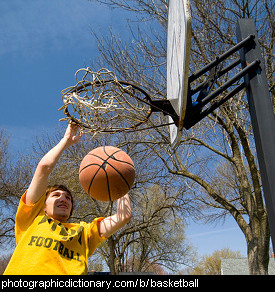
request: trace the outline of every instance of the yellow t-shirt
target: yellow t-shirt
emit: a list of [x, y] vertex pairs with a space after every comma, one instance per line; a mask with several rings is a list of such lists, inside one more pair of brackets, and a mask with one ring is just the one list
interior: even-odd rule
[[4, 273], [7, 275], [67, 275], [75, 275], [87, 274], [88, 264], [88, 257], [92, 255], [97, 246], [107, 238], [101, 237], [98, 230], [98, 224], [104, 217], [94, 219], [92, 223], [81, 222], [79, 223], [62, 223], [47, 217], [44, 211], [45, 195], [36, 203], [32, 205], [25, 205], [26, 192], [22, 197], [20, 201], [16, 216], [15, 225], [15, 236], [17, 245], [10, 261]]

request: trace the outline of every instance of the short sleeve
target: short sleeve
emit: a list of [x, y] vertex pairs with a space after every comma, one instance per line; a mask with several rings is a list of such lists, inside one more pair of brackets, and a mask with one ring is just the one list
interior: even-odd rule
[[104, 219], [106, 218], [102, 217], [98, 217], [100, 218], [95, 218], [92, 223], [88, 224], [88, 229], [89, 229], [88, 233], [89, 239], [88, 238], [89, 251], [88, 256], [91, 256], [95, 250], [97, 246], [106, 240], [106, 237], [102, 236], [100, 236], [99, 229], [99, 223]]
[[26, 205], [26, 197], [27, 191], [26, 191], [21, 198], [19, 204], [16, 215], [15, 222], [15, 232], [16, 242], [18, 243], [22, 235], [29, 227], [33, 222], [36, 217], [43, 211], [45, 203], [45, 195], [42, 196], [39, 201], [34, 204], [30, 205]]

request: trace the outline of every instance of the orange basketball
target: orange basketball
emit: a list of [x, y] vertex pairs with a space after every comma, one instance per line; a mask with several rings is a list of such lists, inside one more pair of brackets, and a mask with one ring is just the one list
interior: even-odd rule
[[132, 159], [121, 149], [111, 146], [103, 146], [90, 151], [84, 158], [81, 163], [79, 170], [79, 179], [84, 191], [96, 200], [105, 201], [113, 201], [118, 199], [128, 193], [134, 183], [135, 175], [135, 168]]

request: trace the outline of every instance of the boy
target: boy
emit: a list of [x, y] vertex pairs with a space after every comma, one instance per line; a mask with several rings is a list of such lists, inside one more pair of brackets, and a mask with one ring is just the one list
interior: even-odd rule
[[79, 126], [71, 122], [68, 126], [64, 136], [57, 145], [50, 150], [41, 160], [38, 164], [28, 190], [25, 192], [20, 201], [16, 217], [15, 226], [16, 248], [4, 274], [37, 274], [41, 275], [46, 274], [87, 274], [88, 264], [88, 258], [94, 251], [98, 245], [128, 222], [131, 217], [131, 211], [130, 202], [128, 194], [117, 200], [117, 214], [106, 218], [95, 218], [92, 223], [79, 222], [81, 223], [66, 223], [71, 213], [73, 205], [73, 199], [70, 190], [62, 185], [47, 186], [49, 176], [58, 161], [64, 150], [80, 140], [82, 134], [79, 130]]

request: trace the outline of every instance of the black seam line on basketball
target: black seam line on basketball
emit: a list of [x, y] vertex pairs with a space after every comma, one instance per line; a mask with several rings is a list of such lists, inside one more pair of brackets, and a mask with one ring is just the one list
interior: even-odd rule
[[95, 177], [101, 168], [100, 164], [99, 166], [98, 164], [99, 167], [95, 174], [94, 175], [89, 185], [88, 192], [89, 195], [90, 193], [91, 186], [93, 182]]
[[108, 155], [108, 158], [107, 159], [103, 159], [103, 158], [97, 155], [92, 153], [91, 154], [87, 154], [95, 157], [96, 157], [102, 160], [103, 161], [108, 163], [109, 164], [107, 161], [110, 157], [111, 158], [116, 161], [126, 164], [127, 164], [133, 167], [134, 169], [134, 164], [121, 160], [120, 160], [112, 156], [120, 151], [118, 151], [114, 153], [110, 156], [110, 155], [106, 153], [104, 154]]
[[88, 194], [90, 194], [91, 187], [94, 180], [100, 169], [103, 169], [104, 173], [105, 171], [107, 181], [107, 185], [109, 200], [112, 201], [110, 192], [109, 181], [107, 173], [103, 167], [102, 166], [102, 165], [93, 164], [99, 166], [98, 170], [97, 170], [92, 179], [89, 186], [88, 190]]
[[108, 191], [109, 200], [112, 201], [110, 190], [110, 187], [108, 174], [104, 168], [102, 167], [103, 165], [99, 168], [103, 169], [103, 170], [105, 173], [107, 182], [105, 183], [107, 183], [107, 187]]
[[[92, 153], [88, 155], [92, 155], [96, 157], [97, 157], [103, 161], [104, 162], [100, 165], [99, 166], [98, 164], [99, 168], [92, 179], [89, 186], [88, 191], [88, 195], [90, 192], [90, 190], [93, 182], [96, 176], [100, 169], [104, 169], [103, 170], [105, 173], [107, 182], [107, 186], [108, 192], [109, 200], [112, 201], [110, 191], [109, 180], [108, 175], [104, 167], [103, 167], [106, 163], [110, 165], [107, 160], [112, 157], [110, 155], [106, 153], [105, 149], [105, 145], [103, 148], [105, 153], [108, 157], [108, 158], [104, 160], [104, 159]], [[130, 190], [128, 182], [126, 181], [124, 177], [120, 174], [124, 180], [125, 180], [128, 187]], [[119, 150], [114, 153], [116, 153], [121, 151], [120, 148]], [[88, 167], [87, 165], [85, 168]], [[114, 154], [113, 152], [112, 156]], [[83, 170], [82, 168], [81, 172]], [[116, 168], [115, 170], [117, 171]]]
[[119, 149], [116, 151], [110, 156], [107, 152], [105, 148], [107, 147], [105, 146], [103, 146], [103, 149], [106, 155], [107, 155], [116, 161], [124, 163], [129, 165], [133, 167], [134, 167], [134, 165], [128, 162], [121, 160], [120, 160], [113, 156], [117, 153], [120, 152], [124, 151], [120, 149]]
[[111, 165], [110, 165], [123, 179], [127, 186], [130, 191], [130, 186], [128, 182], [125, 178], [116, 168]]
[[[104, 163], [102, 165], [96, 164], [91, 164], [84, 167], [79, 173], [83, 170], [91, 166], [94, 166], [95, 165], [99, 167], [99, 168], [93, 178], [89, 187], [88, 192], [88, 194], [92, 183], [95, 176], [101, 168], [102, 169], [103, 169], [105, 173], [106, 173], [106, 172], [103, 166], [105, 162], [104, 160]], [[106, 161], [107, 164], [111, 167], [122, 177], [128, 188], [130, 191], [130, 186], [128, 182], [120, 172], [113, 166]]]
[[105, 169], [103, 169], [106, 175], [107, 182], [107, 186], [108, 190], [109, 200], [112, 201], [110, 190], [109, 179], [108, 174]]
[[[106, 155], [108, 155], [108, 158], [104, 160], [104, 159], [94, 154], [89, 154], [94, 156], [98, 158], [100, 158], [103, 162], [102, 166], [106, 163], [116, 171], [122, 178], [126, 184], [129, 190], [130, 190], [130, 186], [128, 182], [120, 172], [112, 165], [108, 162], [108, 159], [111, 158], [113, 159], [113, 157], [109, 155], [109, 154], [105, 152]], [[119, 150], [115, 152], [111, 155], [115, 155], [113, 154], [120, 152], [118, 151], [122, 151], [123, 150]], [[127, 163], [128, 164], [134, 168], [135, 167], [131, 164]], [[124, 161], [117, 160], [116, 161], [122, 162]], [[104, 169], [102, 167], [100, 168]]]
[[80, 170], [79, 173], [79, 174], [85, 169], [91, 166], [97, 166], [101, 167], [101, 165], [99, 164], [93, 163], [88, 165], [87, 165]]
[[[130, 186], [128, 182], [124, 176], [113, 166], [105, 160], [104, 160], [101, 158], [104, 162], [102, 165], [92, 164], [90, 165], [95, 165], [99, 166], [99, 168], [92, 179], [89, 186], [88, 191], [88, 195], [90, 192], [90, 190], [92, 186], [93, 181], [95, 177], [101, 168], [102, 169], [103, 169], [106, 175], [107, 179], [108, 193], [110, 201], [112, 201], [109, 187], [109, 182], [108, 175], [104, 168], [103, 167], [104, 163], [106, 163], [116, 171], [121, 177], [126, 184], [129, 190], [130, 190], [131, 187]], [[84, 167], [86, 168], [89, 166]], [[81, 172], [83, 170], [82, 168]], [[109, 156], [108, 159], [110, 158]]]
[[115, 157], [113, 155], [119, 152], [122, 152], [122, 150], [120, 149], [117, 150], [113, 153], [111, 155], [107, 153], [106, 148], [106, 146], [103, 146], [103, 150], [104, 152], [107, 156], [112, 157], [112, 156]]
[[[105, 160], [102, 158], [96, 155], [92, 154], [89, 154], [94, 156], [98, 158], [99, 158], [103, 161], [102, 165], [94, 163], [87, 165], [80, 170], [79, 173], [79, 174], [85, 169], [91, 166], [98, 166], [100, 167], [107, 163], [108, 164], [114, 168], [111, 164], [107, 161], [110, 157], [111, 158], [113, 159], [110, 155], [107, 159], [107, 160]], [[124, 163], [123, 162], [133, 167], [134, 169], [134, 165], [130, 163], [116, 159], [113, 160], [115, 160], [119, 162], [120, 162]]]

